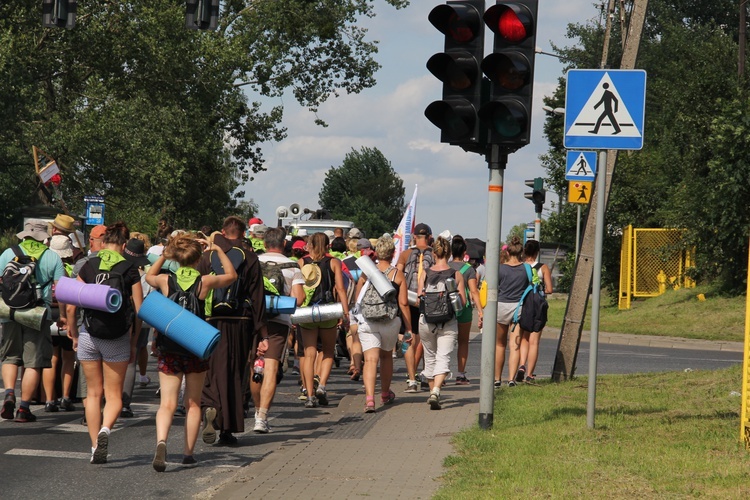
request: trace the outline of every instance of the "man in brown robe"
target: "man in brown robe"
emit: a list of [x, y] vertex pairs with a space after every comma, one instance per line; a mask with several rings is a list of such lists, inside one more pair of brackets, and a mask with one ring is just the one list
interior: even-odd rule
[[[228, 254], [233, 247], [241, 248], [245, 255], [245, 261], [238, 266], [238, 307], [233, 311], [215, 309], [208, 321], [220, 330], [221, 338], [209, 361], [209, 366], [202, 395], [201, 405], [204, 411], [203, 441], [210, 444], [216, 440], [216, 429], [219, 429], [219, 444], [236, 444], [237, 438], [231, 434], [244, 432], [244, 392], [247, 387], [249, 374], [246, 367], [255, 335], [265, 331], [265, 304], [263, 278], [258, 259], [244, 238], [245, 224], [240, 218], [231, 216], [224, 220], [221, 235], [216, 235], [213, 241]], [[205, 252], [197, 269], [203, 274], [211, 272], [211, 252]]]

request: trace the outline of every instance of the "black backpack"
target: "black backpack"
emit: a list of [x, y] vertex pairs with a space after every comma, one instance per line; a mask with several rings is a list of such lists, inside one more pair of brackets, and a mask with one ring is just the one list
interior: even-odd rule
[[415, 292], [417, 291], [419, 273], [420, 259], [421, 256], [421, 264], [424, 270], [430, 268], [434, 263], [432, 248], [429, 247], [422, 250], [415, 247], [411, 249], [404, 267], [404, 272], [408, 291], [409, 290]]
[[311, 265], [319, 267], [321, 274], [321, 280], [317, 287], [312, 291], [312, 295], [305, 299], [304, 306], [312, 304], [324, 304], [333, 303], [335, 300], [334, 294], [335, 276], [331, 267], [331, 257], [325, 256], [319, 261], [314, 261], [308, 258], [303, 261], [306, 265]]
[[443, 324], [455, 318], [456, 314], [453, 309], [445, 283], [446, 279], [455, 275], [455, 271], [453, 268], [443, 271], [433, 271], [429, 269], [425, 270], [426, 274], [422, 299], [420, 303], [420, 312], [424, 317], [426, 323], [435, 324]]
[[6, 305], [12, 309], [23, 309], [34, 306], [42, 302], [41, 291], [46, 284], [39, 286], [35, 273], [38, 259], [24, 254], [19, 245], [15, 245], [11, 247], [15, 257], [5, 266], [0, 280], [1, 296]]
[[[242, 315], [245, 310], [251, 308], [249, 297], [244, 297], [242, 272], [246, 263], [246, 254], [243, 248], [234, 246], [225, 253], [232, 264], [238, 275], [237, 280], [227, 287], [221, 288], [215, 288], [213, 291], [212, 316], [237, 316]], [[216, 252], [211, 252], [210, 261], [212, 272], [217, 275], [223, 275], [225, 273], [218, 255]]]
[[[202, 319], [205, 319], [205, 302], [198, 299], [203, 281], [199, 276], [188, 289], [184, 290], [178, 283], [175, 275], [171, 272], [168, 276], [169, 299], [188, 311]], [[183, 347], [160, 332], [157, 338], [157, 346], [160, 352], [184, 356], [191, 356], [195, 355]]]
[[125, 275], [129, 273], [133, 264], [127, 260], [119, 262], [109, 271], [99, 269], [101, 262], [100, 257], [92, 257], [84, 266], [90, 266], [95, 274], [94, 283], [108, 286], [121, 292], [122, 296], [122, 304], [119, 310], [113, 313], [83, 308], [83, 322], [87, 331], [92, 337], [111, 340], [119, 338], [130, 331], [133, 320], [132, 308], [130, 303], [131, 295], [131, 288], [126, 285]]
[[[529, 284], [527, 286], [514, 313], [513, 322], [511, 330], [518, 324], [524, 330], [528, 332], [541, 332], [547, 322], [548, 304], [545, 297], [543, 289], [539, 283], [534, 283], [532, 268], [529, 264], [523, 264], [526, 271]], [[521, 311], [519, 316], [519, 307]]]

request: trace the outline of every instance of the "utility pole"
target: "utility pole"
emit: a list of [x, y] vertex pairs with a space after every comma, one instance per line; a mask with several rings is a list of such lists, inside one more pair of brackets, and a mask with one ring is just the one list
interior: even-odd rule
[[[594, 270], [596, 215], [598, 210], [606, 210], [617, 157], [617, 150], [608, 150], [606, 166], [600, 165], [598, 175], [606, 175], [603, 207], [598, 203], [599, 195], [592, 196], [587, 216], [579, 255], [577, 257], [575, 274], [571, 286], [564, 322], [560, 335], [552, 375], [554, 381], [568, 380], [573, 377]], [[634, 69], [647, 10], [648, 0], [635, 0], [620, 69]], [[602, 67], [606, 66], [607, 46], [609, 39], [609, 29], [607, 29], [605, 46], [603, 50]], [[608, 17], [608, 28], [610, 22]]]

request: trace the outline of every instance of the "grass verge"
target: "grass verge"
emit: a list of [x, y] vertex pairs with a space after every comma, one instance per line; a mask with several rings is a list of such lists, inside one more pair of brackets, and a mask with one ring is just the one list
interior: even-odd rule
[[[610, 305], [609, 297], [604, 297], [601, 302], [599, 331], [606, 332], [667, 336], [718, 341], [744, 341], [744, 329], [746, 296], [726, 297], [715, 294], [710, 287], [698, 287], [691, 289], [670, 290], [661, 296], [633, 301], [630, 310], [619, 310], [617, 305]], [[567, 295], [553, 294], [548, 302], [550, 307], [548, 326], [559, 329], [562, 325], [567, 304]], [[590, 299], [583, 330], [590, 330], [591, 301]], [[706, 298], [705, 302], [698, 300], [697, 295], [703, 293]]]
[[496, 390], [493, 430], [481, 430], [476, 426], [453, 437], [457, 453], [447, 458], [443, 485], [434, 498], [440, 499], [515, 498], [750, 498], [748, 471], [750, 456], [739, 440], [739, 414], [741, 406], [741, 369], [739, 365], [725, 370], [603, 376], [598, 378], [595, 430], [586, 427], [587, 377], [581, 377], [572, 382], [559, 384], [546, 382]]

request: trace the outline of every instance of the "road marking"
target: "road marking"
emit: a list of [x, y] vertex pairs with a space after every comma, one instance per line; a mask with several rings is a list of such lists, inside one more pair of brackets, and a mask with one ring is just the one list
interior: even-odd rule
[[90, 460], [91, 456], [91, 453], [56, 451], [46, 450], [18, 449], [14, 448], [6, 452], [5, 455], [28, 456], [55, 458], [69, 458], [86, 460]]

